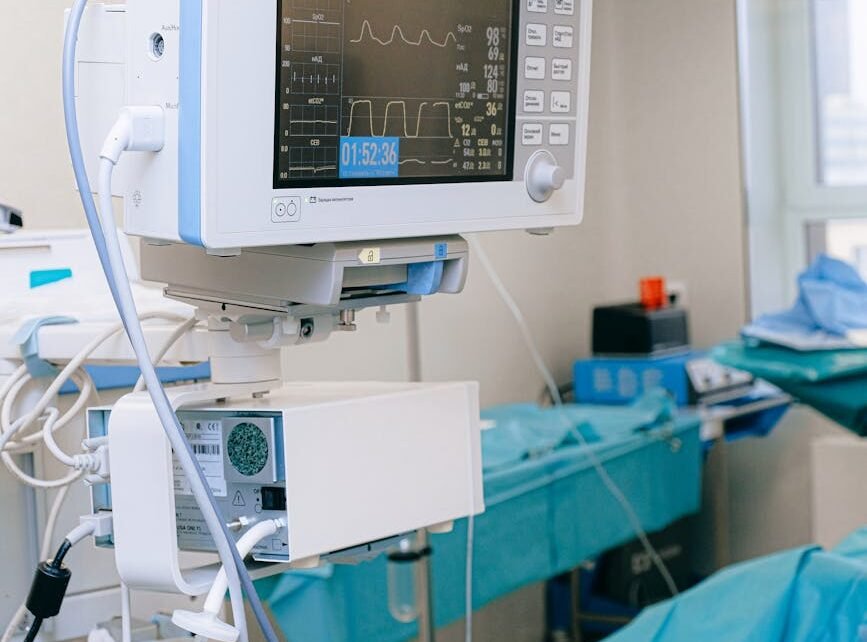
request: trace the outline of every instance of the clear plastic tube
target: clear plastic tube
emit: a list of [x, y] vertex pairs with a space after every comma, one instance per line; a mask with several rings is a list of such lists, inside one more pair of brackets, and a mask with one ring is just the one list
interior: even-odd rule
[[[467, 240], [473, 252], [479, 260], [501, 299], [511, 313], [519, 328], [522, 336], [535, 364], [547, 387], [552, 400], [557, 408], [562, 408], [563, 403], [559, 388], [539, 349], [520, 308], [500, 277], [479, 241], [472, 236]], [[633, 506], [621, 489], [617, 485], [592, 449], [587, 447], [586, 455], [606, 488], [623, 510], [632, 529], [665, 582], [673, 597], [679, 594], [676, 584], [663, 560], [652, 544]], [[561, 415], [562, 420], [568, 427], [573, 438], [581, 445], [586, 447], [589, 445], [584, 437], [567, 418]]]

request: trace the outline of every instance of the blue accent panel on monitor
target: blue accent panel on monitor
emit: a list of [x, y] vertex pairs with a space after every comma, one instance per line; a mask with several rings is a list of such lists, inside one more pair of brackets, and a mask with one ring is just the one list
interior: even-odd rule
[[341, 179], [376, 178], [398, 177], [400, 165], [400, 137], [340, 137], [340, 151], [339, 174]]
[[179, 125], [178, 191], [179, 235], [186, 243], [202, 246], [201, 195], [201, 114], [202, 100], [201, 96], [202, 52], [202, 24], [203, 0], [180, 0], [180, 16]]

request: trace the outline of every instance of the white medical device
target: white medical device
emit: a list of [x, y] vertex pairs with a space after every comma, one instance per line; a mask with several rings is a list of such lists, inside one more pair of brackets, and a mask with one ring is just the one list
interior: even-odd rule
[[509, 229], [542, 229], [579, 223], [582, 219], [587, 138], [591, 0], [352, 0], [129, 0], [125, 6], [125, 53], [85, 51], [81, 62], [106, 62], [104, 82], [91, 74], [80, 95], [82, 114], [107, 105], [101, 94], [115, 84], [119, 59], [126, 65], [125, 104], [161, 106], [165, 111], [166, 143], [159, 154], [127, 158], [118, 189], [125, 198], [125, 231], [145, 238], [223, 249], [369, 239], [386, 239]]
[[[118, 259], [113, 256], [110, 190], [125, 199], [125, 232], [142, 237], [142, 277], [167, 284], [166, 295], [192, 305], [207, 323], [212, 382], [168, 389], [166, 397], [129, 394], [110, 410], [90, 412], [92, 435], [108, 437], [111, 485], [94, 491], [94, 509], [112, 511], [114, 534], [101, 543], [114, 546], [118, 573], [129, 587], [199, 595], [215, 582], [213, 569], [182, 573], [181, 552], [230, 548], [228, 532], [208, 534], [203, 518], [220, 527], [271, 524], [269, 536], [250, 549], [257, 560], [306, 564], [382, 550], [396, 537], [421, 529], [437, 529], [483, 510], [478, 394], [476, 384], [283, 384], [281, 347], [322, 340], [335, 331], [355, 330], [356, 310], [415, 301], [428, 294], [461, 292], [467, 276], [469, 248], [461, 233], [511, 229], [539, 231], [582, 222], [585, 178], [592, 0], [127, 0], [125, 5], [91, 5], [81, 26], [81, 45], [76, 54], [75, 93], [87, 163], [99, 160], [100, 222], [93, 236], [109, 256], [107, 270], [129, 329], [131, 307], [118, 284]], [[78, 187], [87, 195], [81, 159], [72, 142]], [[188, 494], [190, 479], [209, 485], [213, 499], [203, 490]], [[151, 363], [137, 354], [144, 373], [152, 372]], [[186, 477], [198, 465], [205, 474]]]
[[[364, 559], [395, 543], [390, 538], [423, 526], [448, 528], [453, 520], [483, 511], [477, 384], [456, 383], [428, 384], [386, 383], [287, 384], [267, 397], [197, 405], [177, 413], [227, 521], [285, 519], [287, 526], [252, 548], [256, 561], [316, 565], [322, 556], [336, 562]], [[116, 550], [118, 567], [142, 589], [202, 593], [214, 578], [208, 572], [181, 572], [177, 550], [213, 552], [215, 547], [180, 466], [154, 469], [152, 462], [171, 459], [171, 451], [157, 420], [148, 420], [150, 401], [146, 394], [127, 396], [110, 410], [93, 409], [88, 413], [91, 438], [105, 436], [110, 422], [111, 454], [118, 464], [112, 468], [112, 486], [99, 485], [92, 489], [96, 511], [134, 505], [137, 510], [115, 511], [114, 535], [102, 543], [123, 542]], [[196, 394], [180, 387], [179, 395]]]

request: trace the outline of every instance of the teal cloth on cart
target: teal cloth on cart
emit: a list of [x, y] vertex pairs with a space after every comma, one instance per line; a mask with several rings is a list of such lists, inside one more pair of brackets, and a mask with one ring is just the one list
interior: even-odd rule
[[632, 624], [610, 638], [607, 642], [692, 642], [696, 640], [728, 642], [867, 642], [864, 626], [867, 609], [867, 530], [859, 530], [833, 552], [825, 552], [818, 548], [805, 548], [789, 551], [736, 566], [721, 572], [689, 592], [646, 611]]
[[[590, 447], [633, 504], [644, 527], [653, 532], [699, 509], [702, 454], [698, 418], [684, 417], [671, 421], [671, 400], [657, 394], [630, 408], [571, 407], [543, 410], [527, 405], [496, 408], [482, 414], [485, 419], [496, 422], [497, 428], [484, 432], [485, 488], [486, 511], [475, 520], [473, 599], [476, 609], [515, 590], [566, 571], [612, 547], [629, 541], [635, 536], [626, 517], [607, 490], [586, 455]], [[314, 573], [290, 573], [259, 581], [257, 587], [288, 639], [306, 642], [399, 642], [416, 636], [416, 624], [401, 624], [391, 619], [387, 604], [386, 560], [382, 557], [356, 566], [332, 566]], [[439, 627], [460, 619], [464, 613], [466, 542], [466, 520], [460, 520], [451, 534], [433, 536], [434, 611]], [[566, 415], [589, 444], [578, 445], [564, 421]]]
[[725, 365], [747, 371], [774, 384], [803, 403], [810, 406], [839, 424], [861, 435], [867, 434], [867, 350], [856, 350], [800, 352], [767, 345], [752, 346], [748, 343], [737, 341], [720, 345], [712, 351], [713, 358]]
[[533, 404], [519, 404], [496, 407], [482, 413], [483, 420], [495, 422], [496, 428], [482, 432], [483, 465], [486, 472], [511, 466], [523, 460], [543, 456], [565, 445], [579, 443], [573, 431], [578, 431], [586, 444], [594, 444], [603, 440], [607, 442], [670, 422], [674, 417], [676, 406], [670, 396], [661, 389], [647, 394], [628, 406], [567, 405], [560, 407], [543, 409]]
[[867, 374], [867, 350], [847, 350], [802, 352], [766, 344], [754, 344], [749, 341], [734, 341], [721, 344], [711, 351], [712, 358], [724, 365], [749, 372], [756, 376], [777, 384], [781, 381], [788, 382], [808, 382], [813, 383]]

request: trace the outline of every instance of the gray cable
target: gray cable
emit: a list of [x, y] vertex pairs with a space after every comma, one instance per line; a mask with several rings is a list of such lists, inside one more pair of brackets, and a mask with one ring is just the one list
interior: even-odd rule
[[[268, 642], [279, 642], [265, 612], [245, 565], [238, 552], [224, 520], [219, 519], [215, 499], [179, 422], [173, 411], [147, 352], [146, 345], [143, 353], [137, 355], [139, 366], [148, 385], [148, 390], [169, 439], [192, 486], [204, 492], [195, 496], [211, 532], [230, 581], [230, 587], [235, 586], [233, 598], [233, 616], [242, 636], [242, 642], [246, 639], [246, 620], [242, 597], [237, 589], [238, 583], [242, 587], [265, 637]], [[112, 267], [86, 171], [81, 146], [75, 102], [75, 66], [77, 43], [81, 22], [88, 0], [76, 0], [70, 13], [64, 42], [63, 57], [63, 101], [68, 143], [77, 185], [96, 249], [114, 299], [120, 310], [121, 297]], [[141, 327], [135, 316], [133, 321], [121, 315], [131, 341], [137, 330], [141, 333]]]

